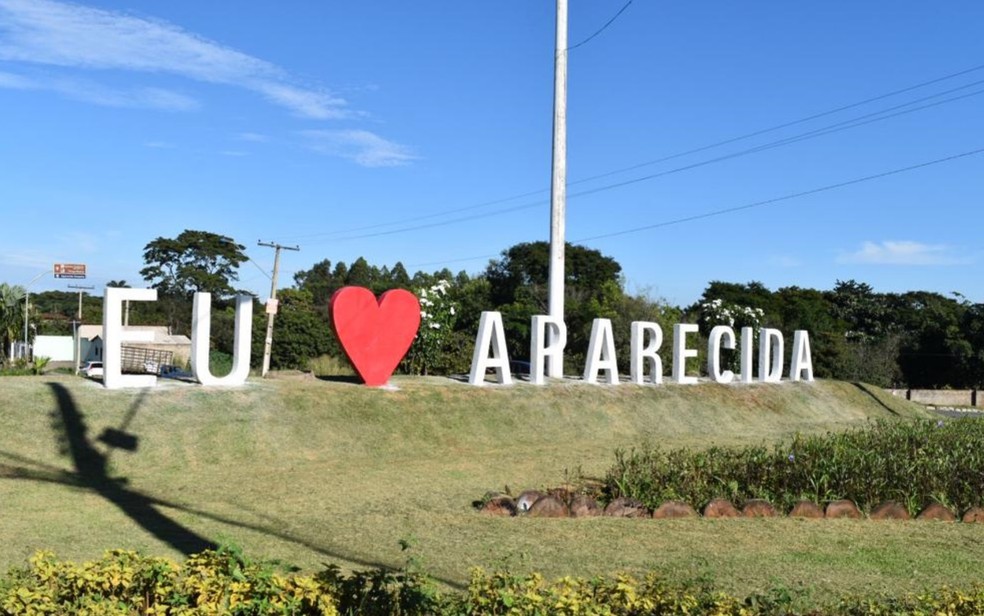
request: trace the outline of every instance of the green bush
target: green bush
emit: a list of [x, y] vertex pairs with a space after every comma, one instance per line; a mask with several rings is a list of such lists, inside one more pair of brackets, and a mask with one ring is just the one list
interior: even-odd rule
[[625, 496], [639, 499], [652, 509], [671, 499], [683, 500], [698, 508], [717, 497], [727, 498], [739, 505], [750, 499], [766, 499], [786, 511], [800, 498], [820, 503], [849, 498], [865, 511], [888, 499], [903, 503], [912, 514], [934, 501], [960, 512], [984, 502], [984, 421], [963, 419], [954, 421], [880, 422], [867, 428], [815, 436], [796, 436], [791, 442], [742, 448], [716, 447], [704, 450], [681, 449], [666, 451], [655, 445], [616, 453], [616, 462], [606, 475], [606, 490], [611, 497]]
[[108, 552], [101, 560], [79, 564], [57, 561], [51, 553], [40, 552], [31, 559], [29, 569], [15, 569], [0, 581], [0, 615], [64, 614], [111, 615], [146, 614], [195, 615], [226, 614], [278, 614], [334, 616], [338, 613], [331, 595], [315, 578], [281, 575], [267, 565], [250, 562], [235, 550], [227, 548], [191, 556], [183, 566], [161, 558], [142, 557], [133, 552], [119, 550]]
[[225, 548], [192, 556], [182, 565], [121, 550], [109, 552], [101, 560], [80, 564], [56, 561], [50, 553], [38, 553], [27, 568], [13, 570], [0, 579], [0, 615], [44, 614], [101, 616], [106, 615], [246, 615], [445, 616], [624, 616], [704, 614], [756, 616], [802, 614], [860, 615], [929, 614], [954, 615], [984, 613], [984, 585], [965, 590], [947, 588], [897, 597], [847, 597], [834, 604], [815, 606], [782, 588], [741, 598], [717, 591], [705, 583], [672, 584], [652, 573], [641, 579], [626, 575], [585, 579], [568, 577], [549, 582], [537, 573], [523, 575], [475, 570], [465, 591], [438, 595], [425, 575], [406, 570], [391, 573], [380, 569], [344, 575], [333, 565], [316, 577], [280, 574], [268, 565], [249, 561], [234, 549]]
[[327, 355], [322, 355], [316, 358], [309, 359], [306, 364], [306, 369], [311, 372], [316, 376], [351, 376], [356, 374], [346, 358]]

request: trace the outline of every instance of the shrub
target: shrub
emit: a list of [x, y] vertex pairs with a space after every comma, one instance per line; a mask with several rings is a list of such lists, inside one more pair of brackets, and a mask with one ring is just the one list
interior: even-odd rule
[[830, 605], [809, 605], [804, 598], [781, 588], [741, 598], [714, 590], [706, 583], [673, 584], [652, 573], [640, 579], [625, 574], [589, 579], [566, 577], [548, 583], [539, 573], [521, 575], [475, 569], [464, 592], [438, 595], [426, 577], [409, 569], [389, 573], [381, 569], [344, 575], [334, 565], [314, 577], [278, 574], [269, 565], [248, 561], [237, 550], [225, 548], [192, 556], [183, 565], [122, 550], [109, 552], [100, 560], [79, 565], [56, 561], [50, 553], [39, 552], [25, 569], [15, 569], [0, 579], [0, 614], [119, 615], [265, 615], [270, 614], [372, 616], [549, 616], [640, 616], [654, 614], [778, 615], [803, 614], [861, 615], [918, 614], [984, 614], [984, 585], [961, 590], [947, 588], [895, 597], [850, 596]]
[[355, 373], [347, 359], [328, 355], [322, 355], [318, 357], [307, 361], [306, 368], [316, 376], [353, 376]]
[[40, 552], [32, 558], [27, 569], [14, 570], [0, 584], [0, 613], [7, 615], [34, 614], [162, 614], [185, 615], [228, 614], [280, 614], [334, 616], [338, 613], [330, 592], [312, 577], [283, 576], [267, 565], [248, 561], [236, 550], [225, 548], [218, 551], [207, 551], [189, 558], [183, 566], [161, 558], [143, 557], [133, 552], [118, 550], [108, 552], [101, 560], [79, 564], [56, 561], [52, 553]]
[[655, 445], [615, 453], [616, 460], [606, 477], [606, 489], [611, 498], [622, 496], [637, 498], [653, 509], [670, 498], [683, 500], [698, 508], [714, 498], [725, 497], [740, 505], [750, 499], [764, 498], [787, 511], [800, 498], [822, 503], [847, 498], [866, 510], [887, 499], [903, 502], [912, 514], [933, 501], [959, 511], [984, 503], [984, 422], [972, 418], [952, 421], [880, 422], [868, 427], [842, 433], [811, 436], [798, 435], [789, 443], [738, 448], [716, 447], [704, 450], [682, 449], [667, 451]]

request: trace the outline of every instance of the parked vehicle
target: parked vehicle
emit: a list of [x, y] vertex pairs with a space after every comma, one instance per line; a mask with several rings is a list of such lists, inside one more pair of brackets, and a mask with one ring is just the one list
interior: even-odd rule
[[174, 379], [189, 379], [193, 377], [191, 373], [183, 370], [173, 365], [165, 364], [160, 367], [160, 377]]
[[104, 373], [103, 370], [103, 362], [91, 361], [86, 363], [84, 367], [80, 371], [82, 375], [90, 378], [95, 377], [102, 377]]

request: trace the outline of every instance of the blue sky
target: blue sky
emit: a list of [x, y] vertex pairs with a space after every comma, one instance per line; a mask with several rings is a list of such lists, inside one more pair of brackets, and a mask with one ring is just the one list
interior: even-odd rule
[[[0, 281], [24, 285], [59, 262], [86, 263], [93, 286], [121, 278], [139, 287], [144, 244], [194, 228], [225, 234], [246, 245], [253, 263], [241, 269], [241, 286], [266, 297], [274, 253], [256, 240], [300, 245], [302, 251], [283, 253], [281, 286], [321, 259], [407, 265], [407, 269], [480, 271], [504, 249], [521, 241], [548, 240], [555, 8], [550, 0], [307, 2], [191, 2], [0, 0]], [[634, 0], [609, 27], [569, 54], [567, 240], [598, 249], [622, 263], [627, 289], [689, 305], [711, 280], [830, 289], [837, 280], [857, 279], [881, 291], [930, 290], [982, 302], [982, 153], [968, 154], [984, 148], [984, 38], [984, 4], [978, 1], [700, 2]], [[570, 46], [593, 35], [626, 4], [626, 0], [570, 0]], [[70, 282], [42, 275], [30, 290], [65, 289]]]

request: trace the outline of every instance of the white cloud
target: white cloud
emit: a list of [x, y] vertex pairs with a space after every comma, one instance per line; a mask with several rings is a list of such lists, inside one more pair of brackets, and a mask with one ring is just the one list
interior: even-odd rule
[[0, 252], [0, 263], [16, 267], [21, 267], [35, 269], [49, 269], [57, 260], [57, 258], [47, 253], [35, 250], [19, 250], [12, 252]]
[[911, 241], [887, 241], [877, 242], [865, 241], [859, 250], [839, 256], [837, 262], [844, 263], [888, 265], [922, 266], [937, 265], [952, 265], [965, 264], [971, 262], [966, 258], [956, 255], [951, 247], [944, 245], [934, 245]]
[[240, 132], [235, 137], [242, 141], [258, 143], [264, 143], [269, 141], [269, 137], [265, 135], [257, 133], [249, 132]]
[[4, 88], [26, 90], [37, 89], [36, 84], [31, 80], [19, 75], [4, 72], [0, 72], [0, 87]]
[[[214, 42], [165, 22], [143, 19], [121, 13], [48, 0], [0, 0], [0, 60], [90, 70], [120, 70], [145, 73], [166, 73], [204, 82], [241, 87], [259, 93], [269, 100], [302, 116], [317, 119], [341, 118], [349, 116], [345, 101], [324, 91], [295, 85], [285, 71], [273, 64]], [[147, 88], [130, 97], [157, 107], [179, 107], [187, 102], [170, 93]], [[0, 77], [0, 85], [7, 81], [6, 87], [18, 87], [18, 80]], [[92, 95], [90, 101], [105, 105], [98, 96]]]
[[307, 138], [309, 147], [315, 151], [352, 160], [365, 167], [386, 167], [407, 165], [418, 159], [408, 147], [389, 141], [373, 133], [363, 130], [310, 130], [300, 133]]
[[53, 91], [75, 100], [103, 106], [122, 108], [145, 108], [169, 111], [190, 111], [198, 108], [199, 104], [195, 99], [179, 93], [159, 88], [146, 87], [130, 89], [111, 88], [89, 80], [71, 78], [30, 77], [9, 73], [0, 73], [0, 88], [27, 90]]

